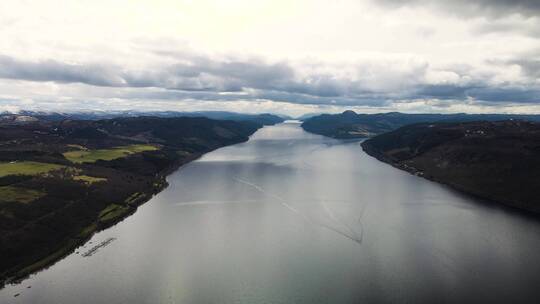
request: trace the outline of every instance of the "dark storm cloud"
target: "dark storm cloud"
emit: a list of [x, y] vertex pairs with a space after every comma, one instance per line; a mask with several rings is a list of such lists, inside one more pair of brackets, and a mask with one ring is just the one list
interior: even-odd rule
[[[184, 55], [178, 59], [185, 60], [187, 57], [191, 64], [176, 64], [168, 70], [171, 75], [188, 76], [210, 80], [214, 83], [213, 89], [217, 91], [226, 91], [230, 92], [241, 91], [245, 88], [249, 88], [263, 90], [285, 91], [291, 93], [296, 93], [324, 97], [335, 97], [343, 95], [345, 90], [342, 82], [336, 80], [330, 75], [316, 75], [309, 78], [301, 79], [297, 79], [296, 74], [293, 68], [284, 62], [269, 64], [257, 59], [217, 61], [206, 57], [198, 56], [188, 56]], [[172, 85], [170, 89], [176, 89]], [[177, 89], [184, 89], [182, 86]]]
[[[393, 89], [370, 90], [361, 78], [353, 80], [345, 77], [339, 78], [328, 73], [304, 73], [302, 77], [292, 66], [285, 62], [269, 63], [256, 59], [235, 60], [227, 59], [220, 60], [199, 56], [187, 56], [175, 59], [173, 64], [146, 70], [131, 70], [120, 67], [94, 64], [73, 64], [50, 60], [34, 62], [20, 60], [5, 56], [0, 56], [0, 78], [45, 82], [68, 83], [81, 83], [93, 86], [104, 87], [125, 88], [129, 90], [118, 90], [118, 98], [138, 99], [235, 101], [236, 100], [268, 100], [301, 104], [348, 106], [360, 105], [377, 107], [387, 106], [394, 100], [411, 100], [426, 99], [463, 101], [472, 99], [489, 102], [515, 102], [526, 103], [537, 102], [540, 90], [534, 87], [494, 87], [488, 84], [488, 80], [476, 79], [473, 84], [428, 84], [423, 82], [421, 77], [426, 70], [410, 67], [416, 77], [408, 77], [409, 73], [393, 74], [384, 68], [367, 70], [371, 74], [382, 75], [381, 82], [399, 82], [406, 85], [399, 85]], [[539, 77], [540, 61], [520, 59], [503, 64], [518, 64], [529, 77]], [[464, 77], [469, 69], [457, 66], [450, 71]], [[359, 66], [354, 68], [361, 74], [364, 68]]]
[[[481, 17], [481, 23], [474, 26], [473, 32], [476, 34], [509, 34], [516, 33], [535, 38], [540, 38], [540, 0], [454, 0], [450, 1], [442, 0], [378, 0], [373, 3], [391, 8], [409, 7], [433, 9], [441, 13], [447, 14], [459, 18], [474, 18]], [[511, 17], [516, 15], [522, 16], [520, 20]]]
[[484, 22], [474, 28], [473, 32], [480, 34], [507, 34], [520, 33], [530, 37], [540, 38], [540, 20], [535, 20], [535, 22], [526, 23], [514, 22], [506, 20], [489, 20], [491, 21]]
[[123, 79], [116, 74], [114, 67], [105, 67], [97, 65], [77, 65], [58, 62], [53, 60], [49, 60], [38, 62], [32, 62], [17, 60], [7, 56], [0, 55], [0, 78], [28, 80], [35, 81], [51, 81], [63, 83], [72, 83], [77, 82], [100, 86], [118, 86], [123, 85]]
[[519, 14], [525, 17], [531, 17], [540, 16], [540, 1], [536, 0], [450, 0], [380, 0], [374, 2], [383, 4], [392, 7], [412, 6], [433, 7], [438, 8], [456, 16], [469, 17], [480, 16], [478, 15], [494, 18], [498, 18], [514, 14]]
[[329, 97], [317, 96], [294, 93], [274, 91], [262, 91], [254, 94], [254, 98], [287, 102], [298, 104], [323, 105], [346, 106], [356, 106], [360, 105], [377, 107], [389, 104], [387, 96], [382, 96], [375, 94], [371, 95], [367, 94], [356, 96], [349, 96]]
[[15, 59], [11, 57], [0, 55], [0, 78], [36, 81], [47, 81], [63, 83], [82, 83], [90, 85], [112, 87], [160, 87], [164, 88], [191, 91], [241, 91], [243, 87], [260, 89], [271, 88], [281, 88], [289, 85], [294, 75], [293, 70], [287, 65], [283, 63], [273, 64], [267, 64], [259, 61], [247, 62], [236, 61], [232, 62], [222, 62], [205, 59], [197, 58], [188, 64], [181, 63], [162, 68], [156, 72], [144, 71], [124, 70], [119, 67], [94, 64], [72, 64], [49, 60], [34, 62]]
[[536, 88], [512, 87], [508, 87], [506, 88], [494, 88], [472, 89], [468, 92], [468, 96], [478, 100], [492, 102], [496, 102], [503, 103], [507, 102], [512, 103], [540, 103], [540, 89]]
[[181, 63], [174, 64], [151, 71], [144, 71], [126, 70], [119, 67], [106, 67], [101, 65], [85, 64], [71, 64], [50, 60], [36, 62], [24, 61], [5, 56], [0, 56], [0, 78], [67, 83], [80, 83], [97, 86], [114, 87], [156, 87], [170, 90], [216, 92], [241, 92], [247, 89], [275, 91], [323, 97], [338, 97], [346, 95], [348, 88], [354, 87], [349, 83], [335, 79], [330, 75], [312, 75], [306, 78], [297, 79], [295, 71], [287, 64], [283, 62], [270, 64], [255, 59], [242, 61], [238, 60], [220, 61], [198, 56], [184, 57]]
[[474, 100], [495, 103], [536, 103], [540, 102], [540, 88], [531, 86], [525, 86], [521, 87], [513, 86], [490, 86], [486, 84], [480, 84], [476, 85], [465, 86], [443, 85], [420, 85], [418, 89], [412, 94], [408, 95], [407, 98], [412, 99], [423, 98], [441, 100]]
[[477, 87], [475, 86], [468, 86], [452, 85], [447, 84], [443, 85], [421, 85], [414, 93], [411, 97], [418, 98], [423, 98], [446, 99], [452, 99], [463, 100], [469, 97], [468, 92], [472, 89]]

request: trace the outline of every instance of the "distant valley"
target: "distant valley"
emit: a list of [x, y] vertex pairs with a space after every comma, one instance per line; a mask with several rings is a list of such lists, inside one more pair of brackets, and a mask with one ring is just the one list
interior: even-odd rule
[[[23, 112], [18, 114], [4, 113], [0, 115], [0, 247], [0, 271], [2, 280], [20, 277], [47, 266], [72, 251], [96, 232], [116, 223], [135, 211], [137, 207], [167, 186], [165, 177], [181, 165], [217, 148], [246, 141], [248, 137], [264, 125], [274, 125], [290, 118], [269, 114], [245, 114], [218, 112], [102, 113], [57, 113]], [[307, 115], [301, 127], [306, 131], [340, 139], [370, 138], [362, 142], [362, 147], [368, 154], [396, 167], [478, 197], [536, 213], [540, 212], [536, 199], [539, 195], [540, 163], [540, 115], [405, 114], [401, 113], [363, 114], [347, 111], [341, 114]]]

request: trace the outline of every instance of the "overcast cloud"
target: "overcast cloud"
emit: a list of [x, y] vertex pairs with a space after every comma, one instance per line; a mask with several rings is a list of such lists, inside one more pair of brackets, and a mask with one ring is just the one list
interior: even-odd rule
[[484, 16], [492, 18], [499, 18], [514, 14], [519, 14], [526, 17], [535, 17], [540, 15], [540, 2], [536, 0], [379, 0], [378, 3], [399, 7], [404, 6], [428, 7], [438, 8], [447, 13], [453, 14], [457, 16], [468, 17], [473, 17]]
[[2, 1], [0, 7], [0, 110], [31, 109], [65, 111], [101, 109], [190, 110], [219, 109], [256, 112], [272, 111], [293, 114], [318, 111], [340, 111], [349, 108], [367, 112], [390, 111], [423, 112], [509, 112], [540, 113], [540, 1], [437, 1], [433, 0], [335, 1], [222, 1], [218, 0], [141, 2], [127, 1], [52, 1]]

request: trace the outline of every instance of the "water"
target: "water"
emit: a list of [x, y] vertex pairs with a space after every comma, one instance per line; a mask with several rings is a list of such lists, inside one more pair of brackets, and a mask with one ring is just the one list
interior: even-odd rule
[[184, 167], [169, 177], [170, 186], [121, 223], [96, 235], [75, 253], [17, 285], [10, 285], [0, 291], [0, 303], [341, 303], [468, 302], [473, 301], [534, 303], [540, 296], [540, 221], [491, 204], [480, 203], [440, 185], [406, 173], [378, 161], [362, 152], [358, 142], [344, 142], [306, 133], [294, 122], [261, 129], [246, 143], [219, 149]]

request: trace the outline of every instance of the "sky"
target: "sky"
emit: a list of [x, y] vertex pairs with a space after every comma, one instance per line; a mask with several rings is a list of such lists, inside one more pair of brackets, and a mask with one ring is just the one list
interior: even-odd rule
[[412, 113], [434, 112], [441, 113], [540, 113], [540, 0], [327, 0], [201, 0], [105, 1], [1, 0], [0, 5], [0, 111], [38, 110], [43, 111], [162, 111], [224, 110], [242, 112], [269, 112], [296, 115], [307, 113], [338, 112], [348, 109], [366, 113], [397, 111]]

